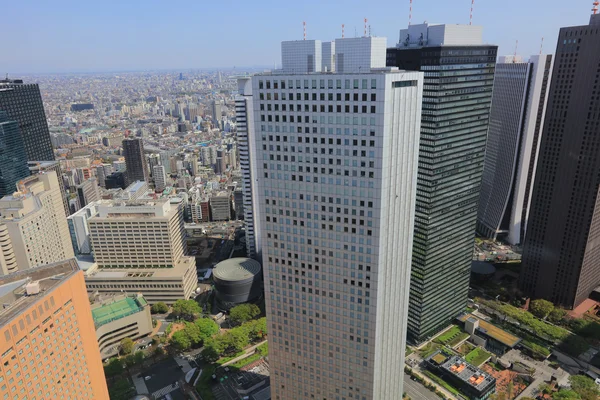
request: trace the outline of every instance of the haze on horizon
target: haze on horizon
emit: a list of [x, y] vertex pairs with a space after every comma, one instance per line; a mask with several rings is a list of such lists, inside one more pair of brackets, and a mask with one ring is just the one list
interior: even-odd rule
[[[346, 37], [361, 36], [364, 30], [363, 18], [368, 18], [372, 36], [386, 36], [388, 46], [396, 45], [399, 29], [408, 26], [409, 0], [403, 2], [384, 0], [368, 3], [350, 0], [341, 7], [339, 1], [278, 2], [273, 0], [239, 1], [233, 6], [224, 2], [210, 2], [203, 4], [189, 0], [174, 3], [134, 0], [124, 2], [109, 0], [99, 3], [65, 0], [58, 2], [25, 0], [4, 4], [2, 12], [6, 17], [0, 27], [0, 37], [7, 38], [0, 59], [0, 73], [15, 76], [19, 74], [113, 72], [164, 70], [269, 68], [279, 64], [280, 41], [302, 39], [302, 20], [307, 22], [307, 39], [330, 40], [341, 37], [341, 24], [345, 24]], [[519, 43], [517, 52], [525, 58], [539, 53], [541, 41], [544, 36], [543, 52], [554, 54], [559, 27], [588, 24], [592, 0], [546, 0], [540, 8], [540, 2], [511, 0], [500, 2], [476, 0], [473, 23], [484, 27], [484, 39], [487, 43], [498, 44], [500, 55], [514, 53], [516, 39]], [[413, 0], [413, 24], [428, 21], [434, 23], [469, 23], [471, 0]]]

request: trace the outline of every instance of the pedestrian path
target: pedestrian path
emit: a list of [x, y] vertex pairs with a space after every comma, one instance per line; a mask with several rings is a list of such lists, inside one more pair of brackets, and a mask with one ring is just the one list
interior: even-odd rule
[[153, 398], [157, 399], [162, 397], [178, 389], [179, 387], [178, 381], [173, 387], [173, 385], [169, 385], [152, 393]]

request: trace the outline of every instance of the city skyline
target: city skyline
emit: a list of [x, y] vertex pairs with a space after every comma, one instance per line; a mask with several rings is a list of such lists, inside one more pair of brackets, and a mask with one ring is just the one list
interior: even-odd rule
[[[86, 3], [68, 2], [63, 5], [11, 3], [4, 10], [7, 15], [27, 15], [27, 18], [8, 19], [0, 28], [0, 35], [11, 37], [17, 32], [22, 32], [20, 39], [9, 42], [5, 53], [10, 55], [2, 66], [2, 74], [80, 73], [155, 70], [272, 67], [278, 64], [279, 40], [302, 40], [302, 21], [307, 22], [307, 38], [329, 40], [341, 37], [341, 25], [345, 23], [345, 37], [364, 36], [363, 19], [367, 17], [371, 35], [387, 37], [388, 47], [396, 44], [399, 32], [409, 21], [409, 0], [402, 2], [381, 1], [374, 7], [355, 2], [341, 9], [335, 4], [318, 3], [319, 13], [314, 13], [310, 3], [286, 4], [285, 9], [269, 0], [260, 5], [240, 3], [234, 8], [216, 3], [204, 5], [189, 3], [170, 9], [136, 1], [95, 9]], [[544, 36], [544, 52], [551, 52], [561, 26], [575, 26], [581, 23], [581, 16], [592, 7], [591, 0], [576, 0], [571, 2], [547, 1], [544, 7], [511, 0], [501, 3], [491, 3], [480, 0], [475, 2], [472, 24], [485, 26], [484, 42], [499, 45], [499, 55], [515, 53], [515, 40], [519, 40], [517, 52], [527, 56], [538, 53]], [[440, 0], [413, 0], [412, 23], [446, 23], [469, 24], [470, 0], [460, 0], [450, 7]], [[242, 47], [246, 52], [227, 51]], [[201, 38], [218, 38], [208, 41]]]

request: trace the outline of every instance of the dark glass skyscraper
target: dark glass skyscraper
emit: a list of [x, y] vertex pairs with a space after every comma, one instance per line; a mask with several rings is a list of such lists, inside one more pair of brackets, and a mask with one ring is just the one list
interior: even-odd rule
[[24, 84], [22, 80], [0, 80], [0, 110], [6, 111], [10, 119], [18, 122], [28, 160], [32, 161], [36, 160], [51, 161], [55, 159], [44, 109], [39, 88], [37, 84]]
[[589, 25], [562, 28], [559, 34], [548, 104], [540, 148], [538, 164], [533, 191], [529, 221], [525, 240], [519, 287], [534, 298], [544, 298], [568, 308], [577, 307], [600, 283], [600, 197], [598, 193], [600, 182], [600, 15], [593, 15]]
[[0, 110], [0, 197], [10, 194], [16, 191], [16, 183], [30, 175], [29, 171], [22, 137], [19, 130], [18, 123], [13, 120], [9, 120], [7, 112]]
[[466, 307], [479, 197], [497, 50], [496, 46], [482, 44], [482, 28], [477, 26], [420, 24], [401, 31], [398, 47], [387, 49], [387, 65], [424, 72], [424, 84], [415, 223], [408, 323], [408, 341], [418, 344], [446, 326]]
[[136, 181], [144, 181], [148, 182], [149, 178], [149, 171], [144, 152], [144, 148], [142, 139], [136, 138], [131, 139], [125, 139], [122, 143], [126, 166], [126, 170], [127, 184], [130, 184]]

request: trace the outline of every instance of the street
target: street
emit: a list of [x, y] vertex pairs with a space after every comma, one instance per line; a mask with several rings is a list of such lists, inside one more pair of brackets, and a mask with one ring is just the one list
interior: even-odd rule
[[426, 388], [420, 383], [412, 380], [408, 374], [404, 374], [404, 392], [413, 400], [430, 400], [437, 397], [435, 394]]

